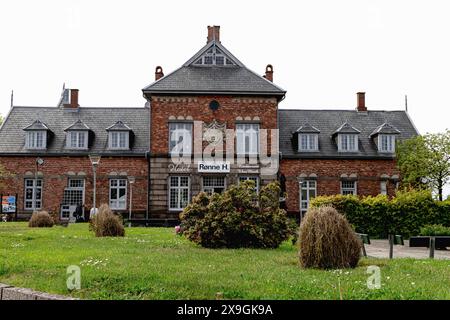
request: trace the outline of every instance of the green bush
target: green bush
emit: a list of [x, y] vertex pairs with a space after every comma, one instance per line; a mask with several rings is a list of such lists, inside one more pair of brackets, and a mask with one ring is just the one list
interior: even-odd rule
[[209, 197], [206, 193], [199, 193], [180, 215], [182, 232], [188, 239], [204, 247], [213, 248], [225, 247], [230, 248], [246, 247], [259, 248], [276, 248], [292, 234], [292, 226], [284, 210], [279, 208], [279, 195], [280, 189], [278, 183], [272, 183], [262, 188], [258, 196], [255, 190], [255, 185], [253, 181], [248, 181], [232, 186], [222, 194], [215, 193]]
[[420, 229], [420, 235], [423, 236], [450, 236], [450, 227], [446, 227], [440, 224], [436, 224], [434, 225], [426, 225]]
[[369, 234], [378, 237], [385, 237], [389, 234], [401, 234], [407, 237], [419, 234], [420, 228], [428, 224], [440, 224], [450, 227], [450, 201], [435, 201], [429, 191], [423, 190], [418, 191], [414, 190], [407, 191], [398, 191], [395, 197], [391, 199], [383, 195], [373, 196], [368, 196], [360, 198], [353, 195], [320, 196], [312, 200], [311, 206], [318, 207], [325, 205], [331, 205], [341, 213], [345, 214], [348, 220], [355, 228], [356, 232]]

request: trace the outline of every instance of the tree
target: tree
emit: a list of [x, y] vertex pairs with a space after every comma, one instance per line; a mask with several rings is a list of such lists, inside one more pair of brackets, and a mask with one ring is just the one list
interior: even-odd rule
[[440, 201], [442, 201], [443, 195], [443, 188], [450, 180], [450, 130], [447, 129], [444, 133], [428, 134], [403, 141], [398, 143], [397, 150], [397, 163], [402, 175], [403, 182], [412, 186], [416, 187], [425, 185], [434, 190], [437, 191]]
[[2, 125], [3, 121], [3, 117], [0, 113], [0, 127]]

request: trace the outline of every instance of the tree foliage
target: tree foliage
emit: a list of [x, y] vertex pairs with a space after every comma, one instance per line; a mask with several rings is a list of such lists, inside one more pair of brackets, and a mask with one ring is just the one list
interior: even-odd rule
[[399, 142], [397, 148], [397, 162], [402, 175], [403, 182], [414, 187], [419, 187], [426, 186], [438, 192], [439, 200], [442, 200], [443, 187], [450, 181], [450, 130], [446, 130], [444, 133], [428, 134]]

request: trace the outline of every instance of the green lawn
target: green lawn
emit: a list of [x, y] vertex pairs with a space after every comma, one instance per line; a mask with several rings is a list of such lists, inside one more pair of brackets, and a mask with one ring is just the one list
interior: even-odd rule
[[[256, 250], [252, 249], [224, 250], [203, 249], [174, 234], [173, 229], [161, 228], [127, 228], [125, 238], [96, 238], [88, 230], [88, 224], [77, 224], [67, 227], [54, 227], [50, 229], [29, 229], [25, 223], [0, 223], [0, 282], [55, 293], [64, 294], [86, 299], [215, 299], [216, 292], [222, 292], [225, 299], [340, 299], [339, 282], [343, 299], [450, 299], [450, 261], [401, 259], [391, 261], [379, 259], [361, 259], [359, 267], [353, 270], [331, 271], [305, 270], [298, 267], [297, 249], [288, 241], [277, 250]], [[81, 269], [81, 290], [70, 292], [66, 289], [66, 268], [70, 265], [78, 265]], [[366, 270], [369, 265], [381, 266], [382, 289], [369, 290], [366, 285], [367, 277]]]

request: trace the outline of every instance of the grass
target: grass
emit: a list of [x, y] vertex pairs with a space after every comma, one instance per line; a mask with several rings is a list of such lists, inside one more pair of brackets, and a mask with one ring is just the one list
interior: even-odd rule
[[[0, 282], [47, 292], [69, 295], [84, 299], [215, 299], [216, 292], [222, 292], [225, 299], [340, 299], [340, 291], [343, 299], [450, 299], [450, 260], [432, 260], [396, 259], [391, 261], [382, 259], [362, 259], [356, 269], [327, 271], [301, 269], [298, 264], [297, 249], [289, 242], [274, 250], [236, 249], [213, 250], [201, 248], [174, 234], [173, 228], [127, 228], [125, 238], [95, 238], [86, 224], [73, 224], [66, 228], [57, 226], [49, 229], [28, 228], [25, 223], [0, 223]], [[81, 269], [81, 289], [69, 292], [66, 286], [66, 268], [71, 265], [78, 265]], [[381, 269], [381, 289], [369, 290], [366, 283], [369, 276], [366, 272], [368, 265], [378, 265]]]

